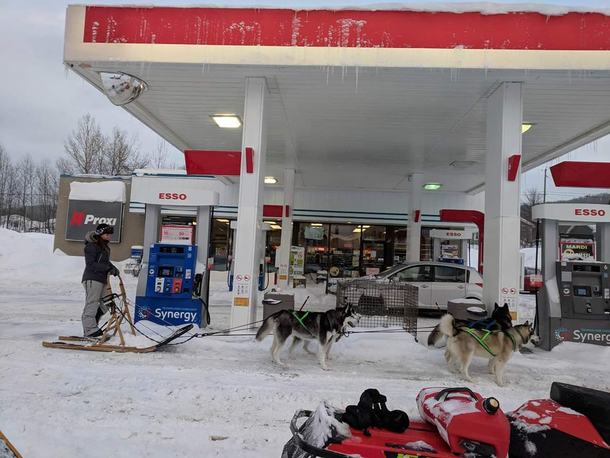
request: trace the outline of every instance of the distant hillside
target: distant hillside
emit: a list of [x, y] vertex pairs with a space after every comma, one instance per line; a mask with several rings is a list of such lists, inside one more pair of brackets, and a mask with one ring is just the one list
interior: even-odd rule
[[562, 203], [591, 203], [610, 204], [610, 193], [599, 193], [601, 194], [589, 195], [574, 198], [569, 200], [561, 200], [555, 202]]

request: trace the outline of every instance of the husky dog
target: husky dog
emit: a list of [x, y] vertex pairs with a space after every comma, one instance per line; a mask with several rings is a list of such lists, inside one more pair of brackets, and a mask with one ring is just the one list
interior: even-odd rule
[[461, 374], [466, 381], [473, 382], [469, 374], [468, 369], [474, 355], [489, 358], [488, 370], [490, 374], [495, 373], [498, 386], [504, 386], [503, 377], [504, 367], [516, 351], [531, 340], [535, 342], [537, 338], [534, 334], [534, 329], [528, 322], [503, 330], [490, 333], [484, 330], [472, 330], [468, 332], [462, 327], [457, 326], [454, 318], [450, 315], [445, 315], [440, 321], [440, 331], [447, 336], [447, 348], [445, 352], [445, 357], [449, 366], [450, 370], [454, 371], [456, 359], [461, 362]]
[[313, 340], [317, 341], [318, 347], [317, 355], [321, 366], [324, 370], [330, 370], [326, 363], [333, 343], [341, 337], [344, 330], [348, 327], [355, 327], [361, 317], [349, 306], [345, 308], [335, 309], [324, 312], [295, 312], [288, 310], [283, 310], [267, 317], [256, 334], [256, 341], [260, 342], [269, 334], [274, 333], [274, 340], [270, 350], [271, 357], [279, 366], [285, 365], [278, 356], [287, 339], [292, 335], [293, 341], [289, 350], [290, 358], [293, 358], [292, 351], [299, 342], [304, 341], [304, 348], [306, 352], [313, 354], [308, 348], [309, 342]]
[[[494, 331], [504, 330], [512, 327], [512, 318], [507, 304], [501, 307], [500, 308], [496, 302], [494, 309], [490, 318], [473, 323], [473, 320], [456, 320], [456, 327], [472, 327], [484, 329], [488, 329]], [[428, 336], [428, 346], [440, 347], [445, 346], [445, 335], [440, 330], [440, 324], [438, 324]]]

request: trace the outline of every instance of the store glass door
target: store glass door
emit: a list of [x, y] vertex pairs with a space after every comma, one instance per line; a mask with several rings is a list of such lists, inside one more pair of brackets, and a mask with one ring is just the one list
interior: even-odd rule
[[329, 268], [338, 267], [340, 277], [358, 277], [360, 273], [360, 254], [361, 232], [360, 226], [354, 225], [346, 225], [332, 224], [330, 227], [330, 257]]
[[379, 273], [384, 270], [385, 235], [386, 231], [385, 226], [377, 226], [361, 225], [362, 247], [362, 252], [361, 275], [373, 275]]

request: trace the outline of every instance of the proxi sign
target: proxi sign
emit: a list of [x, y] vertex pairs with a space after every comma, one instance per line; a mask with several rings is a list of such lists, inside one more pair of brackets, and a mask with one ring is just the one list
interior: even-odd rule
[[583, 222], [587, 223], [610, 222], [610, 205], [590, 204], [577, 203], [573, 204], [560, 203], [554, 204], [547, 204], [537, 205], [532, 208], [532, 215], [533, 219], [546, 219], [567, 222]]

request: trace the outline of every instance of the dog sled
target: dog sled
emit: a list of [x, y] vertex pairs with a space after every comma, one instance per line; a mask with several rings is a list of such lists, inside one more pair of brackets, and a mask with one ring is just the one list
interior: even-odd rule
[[[467, 388], [425, 388], [417, 396], [418, 411], [423, 420], [413, 421], [401, 417], [404, 412], [387, 410], [385, 402], [371, 403], [366, 391], [357, 406], [349, 406], [344, 412], [324, 403], [320, 404], [316, 411], [298, 410], [289, 425], [293, 436], [283, 448], [282, 458], [346, 458], [356, 456], [363, 458], [480, 458], [503, 457], [516, 458], [578, 456], [593, 458], [609, 458], [610, 453], [610, 393], [603, 392], [555, 382], [552, 386], [550, 399], [529, 401], [515, 411], [505, 415], [496, 399], [483, 397]], [[298, 426], [302, 418], [307, 420]]]
[[[118, 275], [120, 294], [113, 293], [109, 274], [107, 281], [107, 295], [101, 299], [110, 311], [110, 317], [101, 337], [97, 338], [74, 336], [59, 336], [57, 341], [49, 342], [42, 342], [43, 347], [77, 350], [104, 352], [135, 353], [146, 353], [153, 352], [177, 339], [190, 331], [195, 325], [189, 324], [178, 329], [170, 335], [159, 341], [155, 341], [154, 345], [143, 347], [127, 346], [121, 325], [125, 322], [129, 324], [131, 335], [136, 336], [136, 330], [130, 312], [126, 292], [122, 278]], [[109, 344], [110, 339], [118, 335], [119, 342], [115, 344]]]

